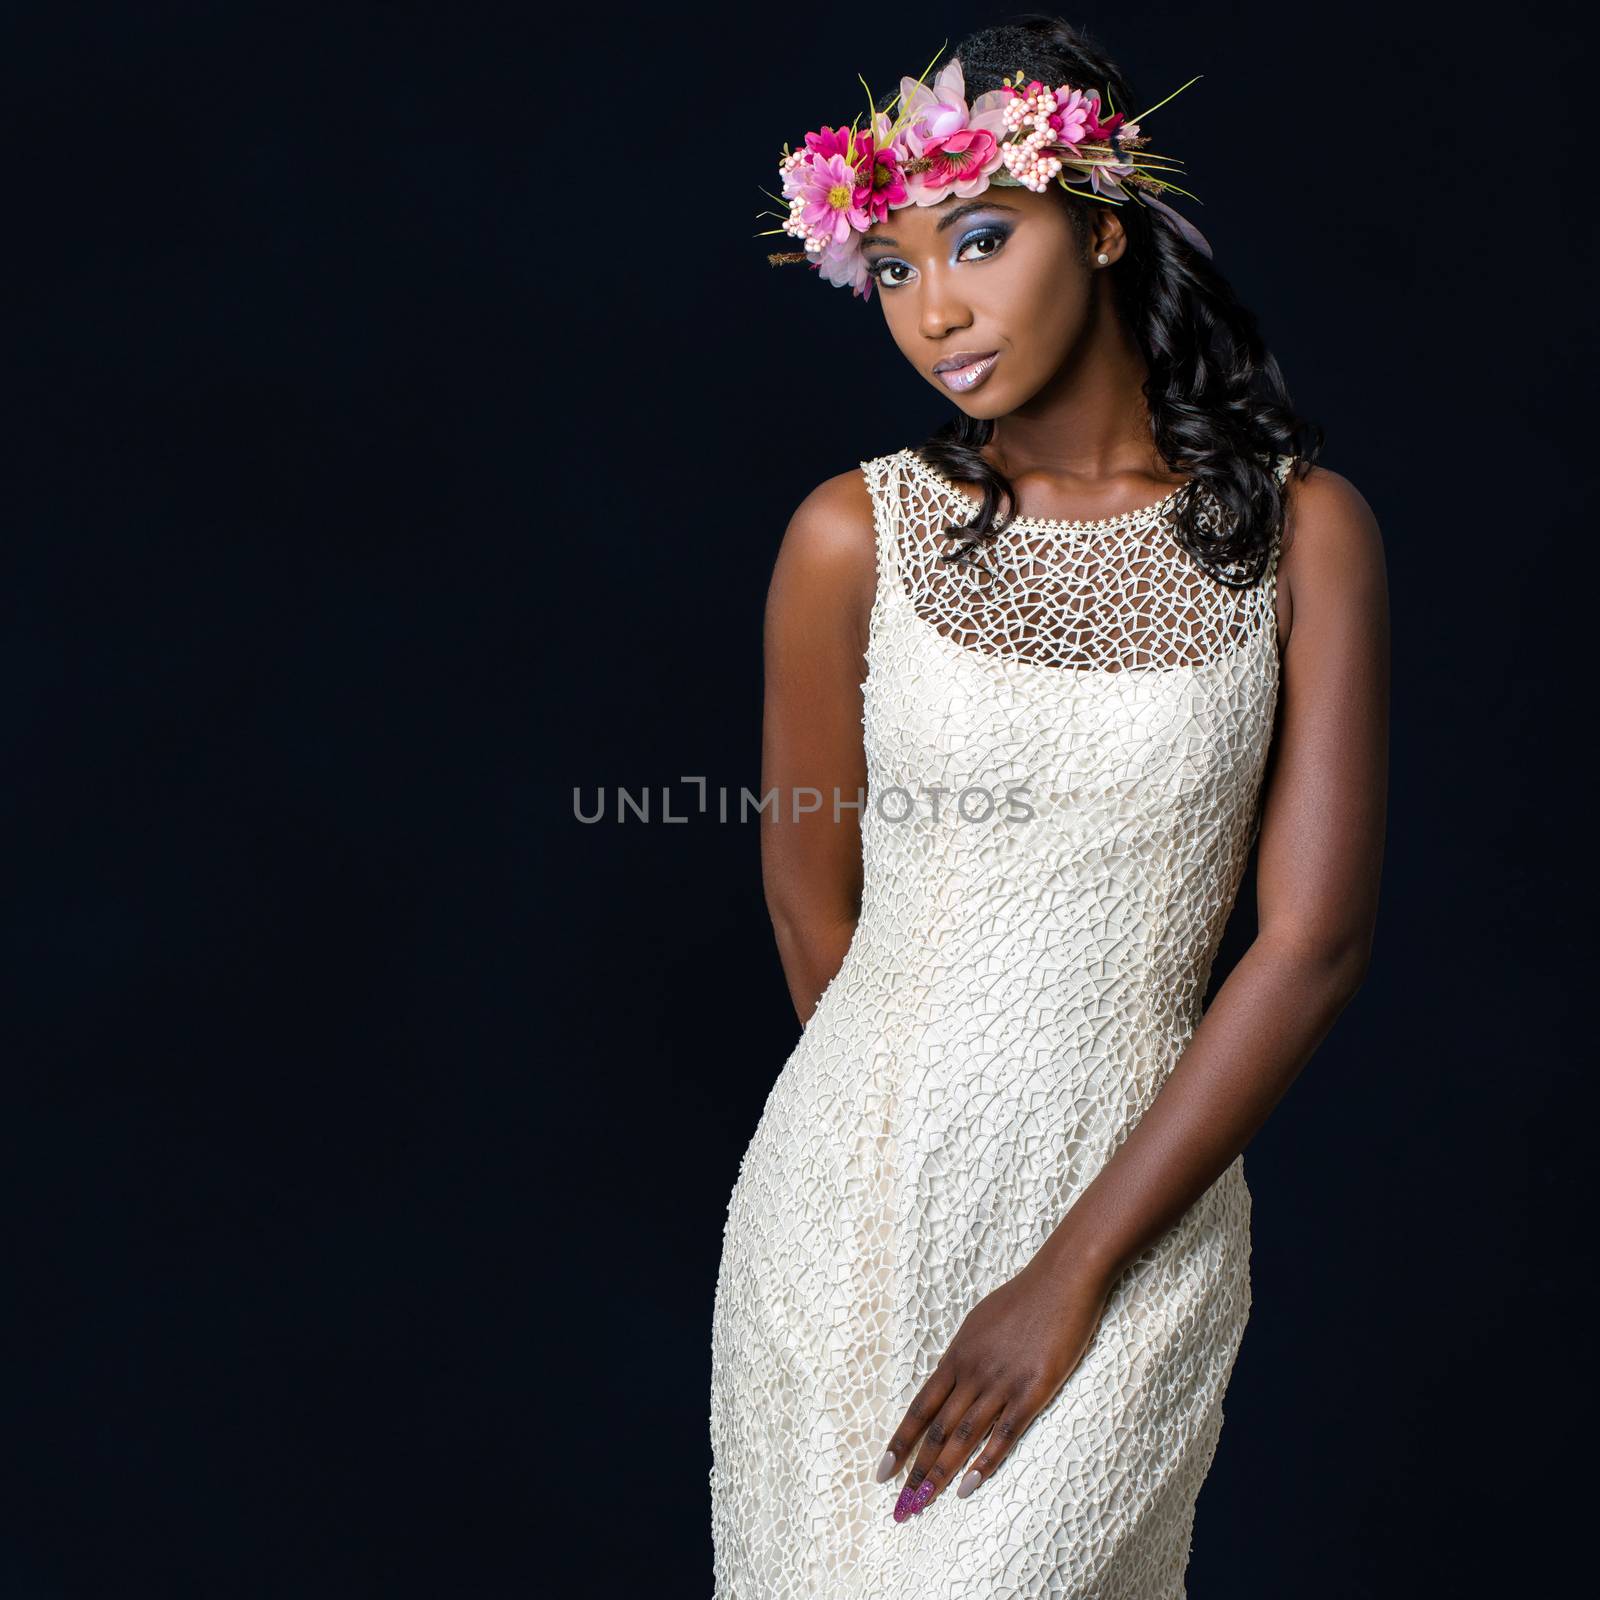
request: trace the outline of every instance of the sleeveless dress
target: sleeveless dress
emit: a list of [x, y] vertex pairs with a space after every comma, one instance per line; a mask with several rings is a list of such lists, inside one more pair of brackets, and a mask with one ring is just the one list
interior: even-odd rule
[[887, 1439], [975, 1303], [1023, 1268], [1148, 1108], [1198, 1023], [1212, 964], [1259, 826], [1259, 799], [1277, 703], [1276, 544], [1255, 584], [1218, 582], [1170, 537], [1175, 495], [1141, 511], [1095, 522], [1016, 518], [970, 572], [937, 560], [977, 502], [905, 449], [861, 463], [873, 500], [877, 568], [861, 714], [869, 783], [860, 814], [864, 883], [853, 941], [771, 1090], [729, 1199], [713, 1313], [710, 1427], [715, 1600], [1183, 1600], [1196, 1497], [1217, 1449], [1225, 1390], [1249, 1314], [1250, 1197], [1240, 1157], [1117, 1281], [1087, 1354], [993, 1475], [964, 1501], [948, 1488], [903, 1525], [890, 1518], [905, 1475], [873, 1481]]

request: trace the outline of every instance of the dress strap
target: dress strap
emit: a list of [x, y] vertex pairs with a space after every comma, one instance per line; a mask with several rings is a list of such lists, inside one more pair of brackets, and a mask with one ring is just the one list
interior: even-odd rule
[[889, 579], [900, 580], [900, 544], [902, 524], [907, 513], [906, 500], [907, 487], [903, 451], [859, 462], [872, 502], [877, 570], [877, 594], [881, 599], [887, 588]]
[[[1284, 526], [1281, 522], [1272, 537], [1261, 586], [1264, 615], [1263, 626], [1272, 630], [1276, 639], [1277, 621], [1278, 570], [1281, 553]], [[1273, 471], [1281, 491], [1286, 485], [1288, 476], [1296, 459], [1293, 454], [1281, 453], [1274, 458]]]
[[[1283, 529], [1281, 525], [1272, 540], [1269, 558], [1268, 572], [1271, 582], [1271, 592], [1275, 599], [1277, 569], [1281, 548]], [[1281, 489], [1286, 486], [1288, 476], [1296, 459], [1294, 454], [1282, 453], [1276, 456], [1273, 465], [1274, 475]]]

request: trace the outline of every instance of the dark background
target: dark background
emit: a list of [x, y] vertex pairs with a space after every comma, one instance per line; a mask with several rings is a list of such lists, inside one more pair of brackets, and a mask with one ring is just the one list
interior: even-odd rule
[[[728, 1195], [764, 1099], [798, 1032], [761, 903], [756, 823], [717, 822], [716, 793], [759, 787], [760, 608], [785, 520], [816, 481], [925, 436], [944, 406], [897, 358], [876, 308], [765, 262], [757, 219], [778, 146], [884, 88], [1005, 6], [679, 12], [610, 6], [540, 23], [528, 5], [5, 5], [7, 534], [0, 546], [5, 935], [0, 1597], [320, 1597], [567, 1594], [709, 1595], [707, 1391], [711, 1300]], [[1103, 33], [1149, 102], [1203, 71], [1159, 120], [1206, 205], [1194, 211], [1328, 441], [1324, 461], [1367, 495], [1386, 535], [1394, 617], [1393, 783], [1383, 916], [1370, 980], [1251, 1149], [1255, 1305], [1196, 1530], [1194, 1600], [1553, 1593], [1562, 1544], [1587, 1511], [1586, 1124], [1577, 1112], [1593, 1005], [1587, 789], [1589, 578], [1594, 257], [1579, 6], [1536, 3], [1481, 26], [1455, 7], [1092, 5], [1066, 13]], [[579, 824], [572, 792], [653, 791], [651, 822]], [[1218, 976], [1250, 935], [1249, 881]]]

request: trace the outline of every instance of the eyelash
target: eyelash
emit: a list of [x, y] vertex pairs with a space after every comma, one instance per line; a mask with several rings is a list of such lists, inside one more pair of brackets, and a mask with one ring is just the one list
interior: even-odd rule
[[[957, 252], [958, 262], [961, 254], [969, 245], [988, 239], [994, 239], [1002, 246], [1009, 236], [1010, 230], [999, 226], [992, 226], [975, 230], [963, 238]], [[869, 269], [869, 274], [881, 289], [888, 290], [903, 287], [903, 283], [886, 283], [881, 275], [887, 267], [908, 265], [896, 258], [886, 257], [874, 263]], [[999, 253], [997, 249], [974, 259], [987, 260]]]

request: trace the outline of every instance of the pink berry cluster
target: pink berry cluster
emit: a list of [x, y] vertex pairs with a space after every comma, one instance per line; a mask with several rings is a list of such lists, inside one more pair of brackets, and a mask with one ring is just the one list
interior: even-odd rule
[[1017, 136], [1002, 143], [1002, 159], [1013, 178], [1035, 192], [1043, 192], [1062, 170], [1063, 161], [1051, 148], [1079, 144], [1095, 120], [1095, 107], [1079, 90], [1065, 86], [1052, 88], [1035, 80], [1024, 89], [1012, 89], [1004, 113], [1006, 131]]

